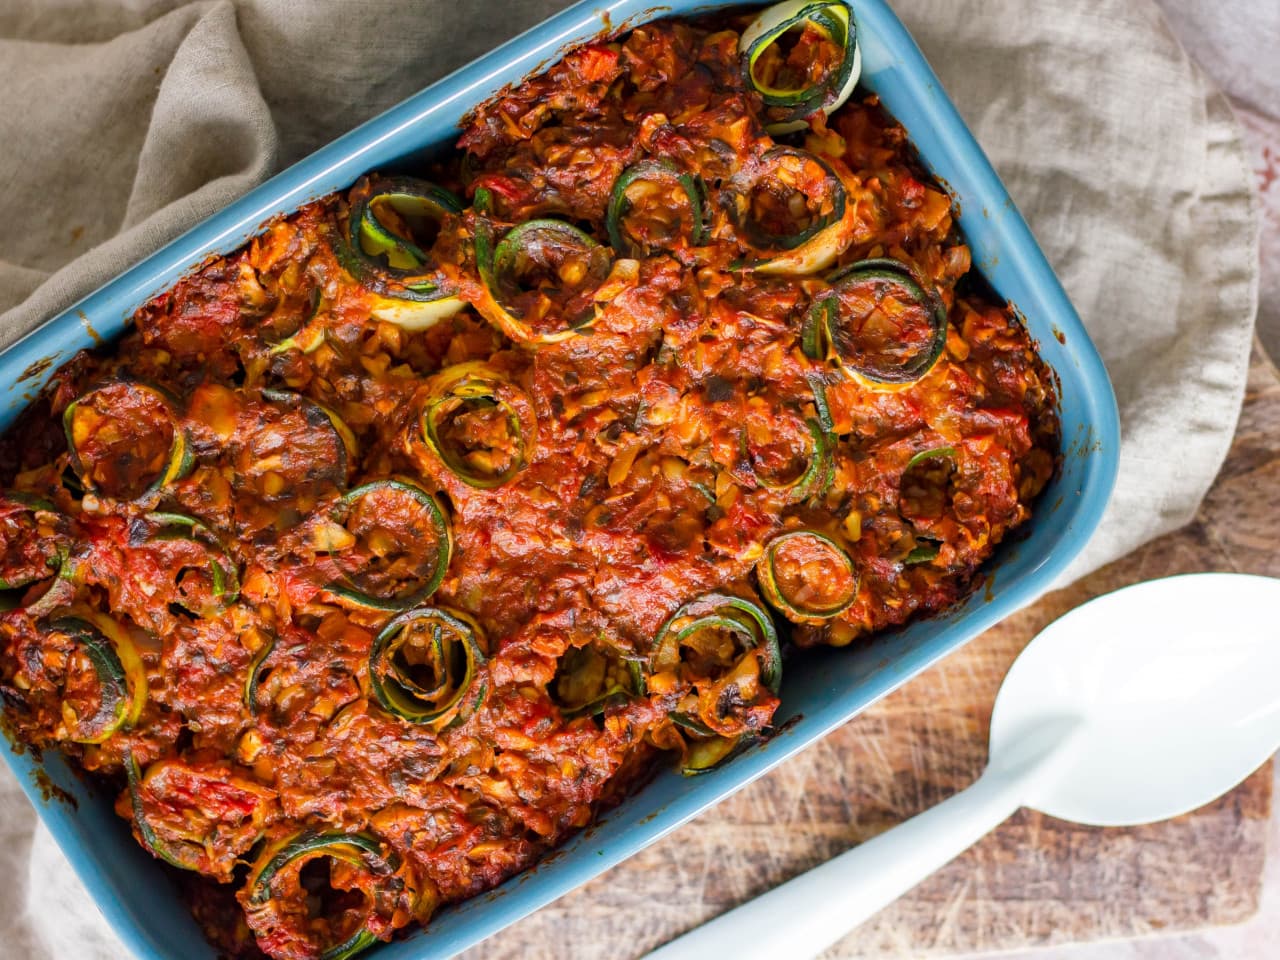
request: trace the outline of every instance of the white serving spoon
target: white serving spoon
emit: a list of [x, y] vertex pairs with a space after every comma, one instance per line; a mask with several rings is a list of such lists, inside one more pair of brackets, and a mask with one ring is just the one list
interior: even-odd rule
[[741, 960], [813, 957], [937, 870], [1025, 805], [1061, 819], [1106, 826], [1136, 825], [1165, 819], [1193, 810], [1231, 789], [1280, 747], [1280, 580], [1233, 574], [1193, 574], [1138, 584], [1098, 598], [1066, 614], [1039, 634], [1011, 666], [993, 707], [989, 767], [972, 786], [935, 807], [703, 925], [650, 954], [651, 960], [688, 960], [723, 957]]

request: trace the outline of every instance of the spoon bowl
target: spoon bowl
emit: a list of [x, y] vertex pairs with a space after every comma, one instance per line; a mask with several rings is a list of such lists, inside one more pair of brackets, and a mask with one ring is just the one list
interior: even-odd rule
[[1204, 805], [1232, 788], [1266, 760], [1280, 742], [1280, 631], [1274, 616], [1280, 609], [1280, 579], [1230, 574], [1192, 574], [1137, 584], [1087, 602], [1045, 628], [1017, 659], [1004, 680], [993, 711], [990, 741], [990, 767], [997, 769], [1018, 753], [1030, 734], [1055, 724], [1061, 745], [1052, 768], [1028, 781], [1023, 804], [1060, 819], [1102, 826], [1127, 826], [1170, 818]]

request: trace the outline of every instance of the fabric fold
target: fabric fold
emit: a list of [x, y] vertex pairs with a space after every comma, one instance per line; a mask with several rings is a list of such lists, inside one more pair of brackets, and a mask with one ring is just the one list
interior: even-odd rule
[[[229, 0], [213, 2], [185, 36], [164, 73], [140, 155], [124, 221], [125, 228], [141, 223], [173, 204], [192, 203], [213, 207], [225, 194], [236, 195], [269, 176], [275, 166], [276, 134], [272, 117], [255, 78], [252, 64], [237, 29], [235, 8]], [[192, 111], [189, 98], [200, 90], [200, 111]], [[210, 196], [203, 204], [198, 196], [202, 191]], [[187, 219], [183, 214], [169, 215], [176, 221]]]
[[0, 349], [62, 310], [266, 178], [273, 171], [276, 149], [275, 129], [238, 31], [234, 6], [227, 0], [204, 0], [178, 8], [101, 43], [72, 45], [0, 39], [0, 88], [8, 91], [0, 104], [0, 142], [15, 145], [0, 155], [0, 184], [13, 184], [5, 193], [5, 221], [11, 228], [0, 235], [0, 309]]

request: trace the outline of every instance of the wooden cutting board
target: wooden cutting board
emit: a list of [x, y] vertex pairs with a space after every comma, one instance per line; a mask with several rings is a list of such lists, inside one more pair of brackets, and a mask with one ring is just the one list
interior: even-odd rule
[[[1193, 524], [1150, 545], [1015, 615], [817, 744], [634, 858], [464, 955], [471, 960], [616, 960], [638, 955], [953, 794], [973, 781], [984, 767], [991, 705], [1003, 674], [1022, 647], [1049, 622], [1088, 599], [1127, 584], [1181, 572], [1223, 570], [1280, 575], [1280, 382], [1273, 367], [1255, 351], [1244, 410], [1229, 458]], [[913, 958], [1162, 933], [1241, 921], [1257, 911], [1273, 780], [1269, 764], [1232, 793], [1195, 813], [1161, 824], [1126, 830], [1082, 827], [1025, 811], [824, 955], [828, 958]]]

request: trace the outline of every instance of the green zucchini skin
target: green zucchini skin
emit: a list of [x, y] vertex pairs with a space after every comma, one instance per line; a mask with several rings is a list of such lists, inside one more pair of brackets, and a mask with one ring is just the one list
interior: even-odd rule
[[342, 580], [334, 580], [325, 585], [324, 591], [342, 603], [372, 611], [395, 612], [422, 604], [438, 589], [446, 574], [452, 556], [453, 540], [450, 523], [443, 507], [437, 498], [412, 481], [398, 478], [387, 478], [368, 482], [344, 494], [334, 514], [335, 518], [342, 515], [361, 499], [391, 490], [407, 493], [425, 507], [431, 518], [438, 546], [436, 564], [426, 580], [414, 592], [402, 597], [381, 597]]
[[[462, 311], [466, 304], [459, 294], [457, 283], [432, 259], [430, 251], [390, 230], [378, 217], [374, 206], [381, 200], [403, 214], [408, 207], [414, 216], [427, 216], [439, 226], [464, 211], [463, 202], [449, 190], [428, 181], [402, 176], [381, 178], [363, 177], [352, 189], [345, 224], [341, 223], [336, 231], [335, 254], [345, 270], [370, 292], [370, 315], [411, 331], [428, 329]], [[306, 352], [316, 349], [323, 340], [312, 335], [295, 344]]]
[[539, 218], [522, 223], [509, 230], [495, 244], [487, 233], [482, 240], [479, 230], [476, 239], [477, 267], [485, 293], [475, 305], [479, 312], [513, 341], [531, 344], [555, 343], [585, 332], [595, 323], [597, 313], [593, 305], [568, 318], [564, 328], [547, 332], [536, 332], [506, 304], [511, 291], [519, 286], [515, 273], [522, 257], [535, 245], [544, 244], [563, 249], [575, 250], [586, 257], [590, 274], [598, 283], [603, 283], [613, 265], [609, 251], [588, 234], [569, 223], [551, 218]]
[[904, 472], [919, 464], [932, 459], [945, 458], [954, 460], [957, 454], [956, 448], [949, 446], [941, 446], [919, 451], [910, 458], [904, 468]]
[[[746, 87], [761, 96], [770, 120], [765, 129], [774, 134], [788, 133], [804, 129], [808, 117], [820, 111], [828, 115], [840, 107], [850, 96], [859, 78], [862, 62], [857, 24], [852, 7], [842, 0], [790, 0], [766, 8], [744, 32], [740, 45], [743, 81]], [[831, 74], [811, 86], [789, 90], [774, 89], [762, 85], [755, 76], [755, 66], [763, 52], [789, 31], [810, 23], [841, 47], [841, 61]]]
[[141, 796], [142, 774], [134, 754], [130, 751], [126, 753], [124, 764], [132, 814], [144, 847], [154, 856], [179, 869], [188, 870], [199, 870], [198, 864], [184, 857], [180, 845], [168, 843], [157, 835], [146, 817]]
[[[902, 561], [905, 566], [931, 563], [940, 554], [941, 542], [928, 535], [917, 536], [917, 544]], [[904, 475], [914, 467], [932, 460], [950, 460], [954, 470], [958, 455], [957, 448], [950, 446], [940, 446], [921, 450], [909, 459], [903, 471]]]
[[250, 903], [257, 905], [270, 900], [270, 884], [279, 871], [303, 855], [333, 849], [339, 846], [356, 848], [362, 856], [367, 856], [379, 864], [381, 872], [393, 872], [394, 868], [383, 857], [381, 843], [372, 835], [365, 833], [345, 833], [337, 831], [318, 832], [305, 831], [296, 835], [283, 844], [252, 876], [248, 885]]
[[81, 405], [94, 394], [110, 389], [122, 388], [147, 394], [159, 401], [169, 420], [173, 436], [164, 466], [156, 477], [136, 496], [122, 498], [128, 500], [145, 501], [154, 499], [161, 491], [189, 474], [196, 463], [190, 439], [176, 412], [177, 401], [168, 391], [154, 385], [126, 379], [114, 379], [102, 383], [73, 400], [63, 411], [62, 425], [67, 445], [69, 463], [84, 490], [108, 496], [115, 496], [112, 491], [99, 490], [81, 453], [75, 435], [75, 417]]
[[[548, 688], [554, 701], [566, 719], [574, 719], [585, 716], [598, 716], [615, 707], [623, 705], [644, 692], [644, 678], [642, 666], [639, 661], [622, 657], [616, 648], [610, 648], [608, 652], [601, 653], [588, 647], [584, 648], [570, 648], [562, 657], [555, 677]], [[585, 661], [574, 662], [574, 658], [584, 658], [592, 655], [613, 661], [615, 665], [625, 664], [626, 676], [624, 680], [612, 683], [597, 695], [583, 702], [568, 702], [563, 699], [560, 685], [563, 677], [572, 675], [585, 666]]]
[[[198, 519], [184, 514], [169, 512], [151, 512], [143, 518], [152, 528], [143, 535], [162, 540], [189, 540], [205, 548], [209, 553], [209, 564], [214, 598], [220, 609], [224, 609], [239, 597], [240, 581], [238, 564], [217, 535]], [[204, 615], [200, 610], [191, 612]]]
[[[729, 265], [731, 269], [781, 276], [809, 276], [828, 268], [852, 242], [856, 226], [855, 207], [850, 201], [844, 182], [831, 163], [822, 156], [781, 144], [770, 149], [753, 162], [746, 164], [732, 177], [719, 196], [719, 204], [726, 209], [740, 243], [748, 247], [752, 253]], [[752, 198], [761, 183], [782, 165], [789, 164], [812, 164], [820, 170], [831, 209], [804, 227], [788, 232], [770, 230], [757, 223], [752, 211]]]
[[929, 563], [939, 555], [941, 546], [940, 542], [926, 539], [921, 542], [909, 552], [903, 561], [903, 565], [913, 565]]
[[[834, 618], [847, 609], [856, 599], [859, 581], [853, 562], [846, 550], [830, 536], [815, 530], [801, 529], [782, 533], [768, 543], [756, 566], [756, 573], [762, 596], [768, 604], [788, 619], [797, 623], [817, 623]], [[847, 597], [833, 605], [822, 607], [806, 606], [786, 596], [780, 586], [776, 567], [778, 551], [789, 542], [799, 538], [810, 538], [821, 543], [851, 579], [853, 586]]]
[[698, 738], [691, 739], [681, 765], [681, 774], [686, 777], [700, 776], [725, 763], [744, 752], [750, 746], [761, 741], [760, 737], [745, 734], [733, 737], [721, 736], [696, 719], [684, 714], [671, 714], [672, 722]]
[[[340, 262], [355, 278], [378, 294], [394, 299], [422, 302], [436, 301], [456, 293], [430, 262], [429, 255], [416, 244], [392, 233], [378, 220], [372, 208], [378, 200], [400, 198], [416, 200], [440, 222], [448, 215], [461, 213], [464, 208], [461, 200], [451, 192], [428, 181], [407, 177], [362, 178], [353, 189], [353, 199], [338, 249]], [[375, 236], [384, 249], [377, 253], [366, 252], [364, 237]], [[416, 265], [393, 266], [392, 259], [414, 261]]]
[[59, 563], [54, 576], [45, 592], [25, 606], [24, 610], [30, 617], [37, 618], [48, 616], [58, 609], [70, 605], [75, 597], [81, 580], [79, 562], [69, 554], [64, 552], [58, 557]]
[[[278, 846], [274, 853], [265, 860], [251, 876], [247, 886], [249, 907], [261, 907], [271, 900], [271, 882], [280, 871], [299, 858], [310, 854], [327, 852], [339, 859], [350, 860], [353, 856], [358, 857], [375, 876], [391, 878], [400, 867], [393, 853], [384, 855], [382, 844], [372, 834], [308, 830], [298, 834]], [[348, 960], [377, 943], [379, 938], [365, 926], [341, 942], [324, 947], [318, 960]]]
[[687, 777], [700, 776], [725, 763], [741, 753], [756, 740], [746, 737], [730, 737], [714, 736], [709, 739], [693, 741], [681, 766], [681, 773]]
[[124, 763], [130, 799], [130, 807], [144, 846], [154, 855], [182, 869], [192, 869], [187, 863], [178, 861], [168, 855], [167, 846], [161, 843], [151, 827], [143, 809], [140, 790], [142, 775], [137, 761], [132, 751], [127, 751]]
[[[926, 291], [909, 266], [897, 260], [879, 258], [856, 262], [830, 276], [831, 289], [814, 300], [804, 322], [801, 338], [803, 352], [812, 360], [829, 361], [850, 376], [872, 384], [899, 385], [914, 383], [931, 371], [941, 356], [946, 344], [948, 320], [945, 304], [935, 291]], [[926, 348], [906, 363], [895, 366], [881, 366], [841, 355], [836, 347], [835, 328], [839, 321], [839, 293], [842, 288], [863, 283], [891, 284], [904, 291], [909, 298], [926, 310], [930, 319], [930, 338]]]
[[358, 454], [358, 447], [353, 432], [336, 412], [302, 394], [278, 388], [266, 388], [261, 391], [262, 399], [286, 409], [299, 409], [304, 415], [309, 425], [328, 428], [333, 434], [337, 442], [335, 446], [335, 460], [328, 474], [337, 489], [345, 490], [350, 473]]
[[691, 227], [688, 240], [690, 246], [699, 247], [706, 245], [710, 239], [709, 209], [705, 184], [700, 176], [683, 171], [672, 162], [664, 159], [648, 159], [626, 168], [618, 177], [613, 186], [607, 211], [606, 227], [611, 247], [620, 255], [637, 256], [645, 254], [626, 234], [623, 220], [633, 207], [625, 192], [633, 183], [646, 180], [673, 180], [680, 186], [690, 204]]
[[[760, 157], [760, 168], [739, 177], [730, 187], [736, 191], [735, 202], [730, 208], [736, 228], [756, 246], [771, 250], [794, 250], [811, 240], [823, 230], [840, 220], [844, 215], [847, 202], [847, 194], [842, 183], [829, 163], [822, 157], [788, 146], [775, 146]], [[814, 162], [824, 170], [833, 186], [832, 211], [803, 229], [792, 233], [773, 233], [760, 228], [750, 217], [745, 201], [756, 181], [767, 172], [770, 165], [785, 159], [798, 159], [804, 162]]]
[[789, 502], [797, 503], [821, 497], [829, 488], [833, 478], [834, 458], [830, 433], [818, 419], [809, 418], [804, 423], [809, 436], [809, 460], [804, 471], [796, 479], [776, 483], [756, 474], [756, 481], [763, 488], [787, 493]]
[[272, 636], [255, 652], [251, 660], [246, 678], [243, 695], [245, 706], [251, 716], [258, 715], [257, 695], [263, 671], [267, 660], [275, 649], [278, 642], [277, 638]]
[[[468, 362], [450, 367], [433, 377], [418, 418], [420, 437], [423, 444], [451, 475], [469, 487], [482, 490], [491, 490], [505, 485], [529, 463], [536, 432], [536, 421], [523, 416], [513, 403], [518, 390], [498, 371], [484, 363]], [[511, 464], [505, 469], [495, 474], [481, 474], [469, 468], [441, 437], [441, 428], [450, 406], [454, 401], [464, 404], [475, 404], [498, 408], [504, 413], [507, 427], [514, 439], [515, 449]]]
[[[438, 732], [463, 723], [484, 703], [488, 692], [488, 678], [480, 628], [470, 616], [460, 611], [442, 607], [420, 607], [395, 616], [374, 639], [369, 658], [369, 684], [375, 699], [385, 711], [408, 722], [425, 725]], [[399, 670], [394, 661], [402, 643], [401, 636], [404, 630], [419, 621], [434, 625], [432, 653], [436, 661], [437, 685], [431, 689], [422, 688]]]
[[25, 491], [11, 490], [1, 496], [4, 498], [19, 504], [32, 511], [57, 512], [55, 505], [45, 498]]
[[[695, 631], [711, 626], [723, 626], [740, 630], [745, 627], [755, 640], [752, 648], [759, 647], [763, 652], [761, 677], [767, 689], [776, 694], [781, 683], [782, 669], [780, 646], [776, 628], [771, 617], [759, 604], [749, 599], [725, 592], [712, 591], [686, 602], [663, 624], [655, 638], [651, 668], [658, 669], [665, 660], [678, 661], [678, 643]], [[678, 629], [675, 624], [686, 618], [692, 619]]]
[[316, 286], [311, 293], [311, 300], [307, 318], [294, 333], [271, 345], [268, 351], [269, 356], [276, 356], [297, 348], [305, 356], [313, 353], [325, 342], [325, 329], [318, 319], [324, 304], [321, 288]]
[[[781, 650], [777, 630], [772, 619], [764, 607], [750, 599], [725, 592], [711, 591], [685, 603], [663, 624], [655, 638], [649, 668], [654, 672], [670, 669], [679, 662], [679, 648], [682, 641], [699, 630], [720, 628], [751, 636], [752, 642], [742, 654], [757, 650], [760, 655], [760, 680], [764, 687], [775, 696], [779, 693], [782, 677]], [[732, 737], [720, 736], [700, 717], [676, 710], [669, 715], [673, 723], [700, 739], [695, 740], [683, 767], [686, 776], [703, 773], [726, 760], [753, 739], [749, 734]]]
[[83, 652], [91, 665], [101, 691], [97, 713], [78, 724], [88, 728], [68, 738], [73, 742], [84, 744], [101, 744], [117, 732], [131, 728], [140, 715], [147, 696], [146, 679], [141, 662], [126, 635], [101, 615], [72, 613], [48, 623], [46, 630], [63, 634]]

